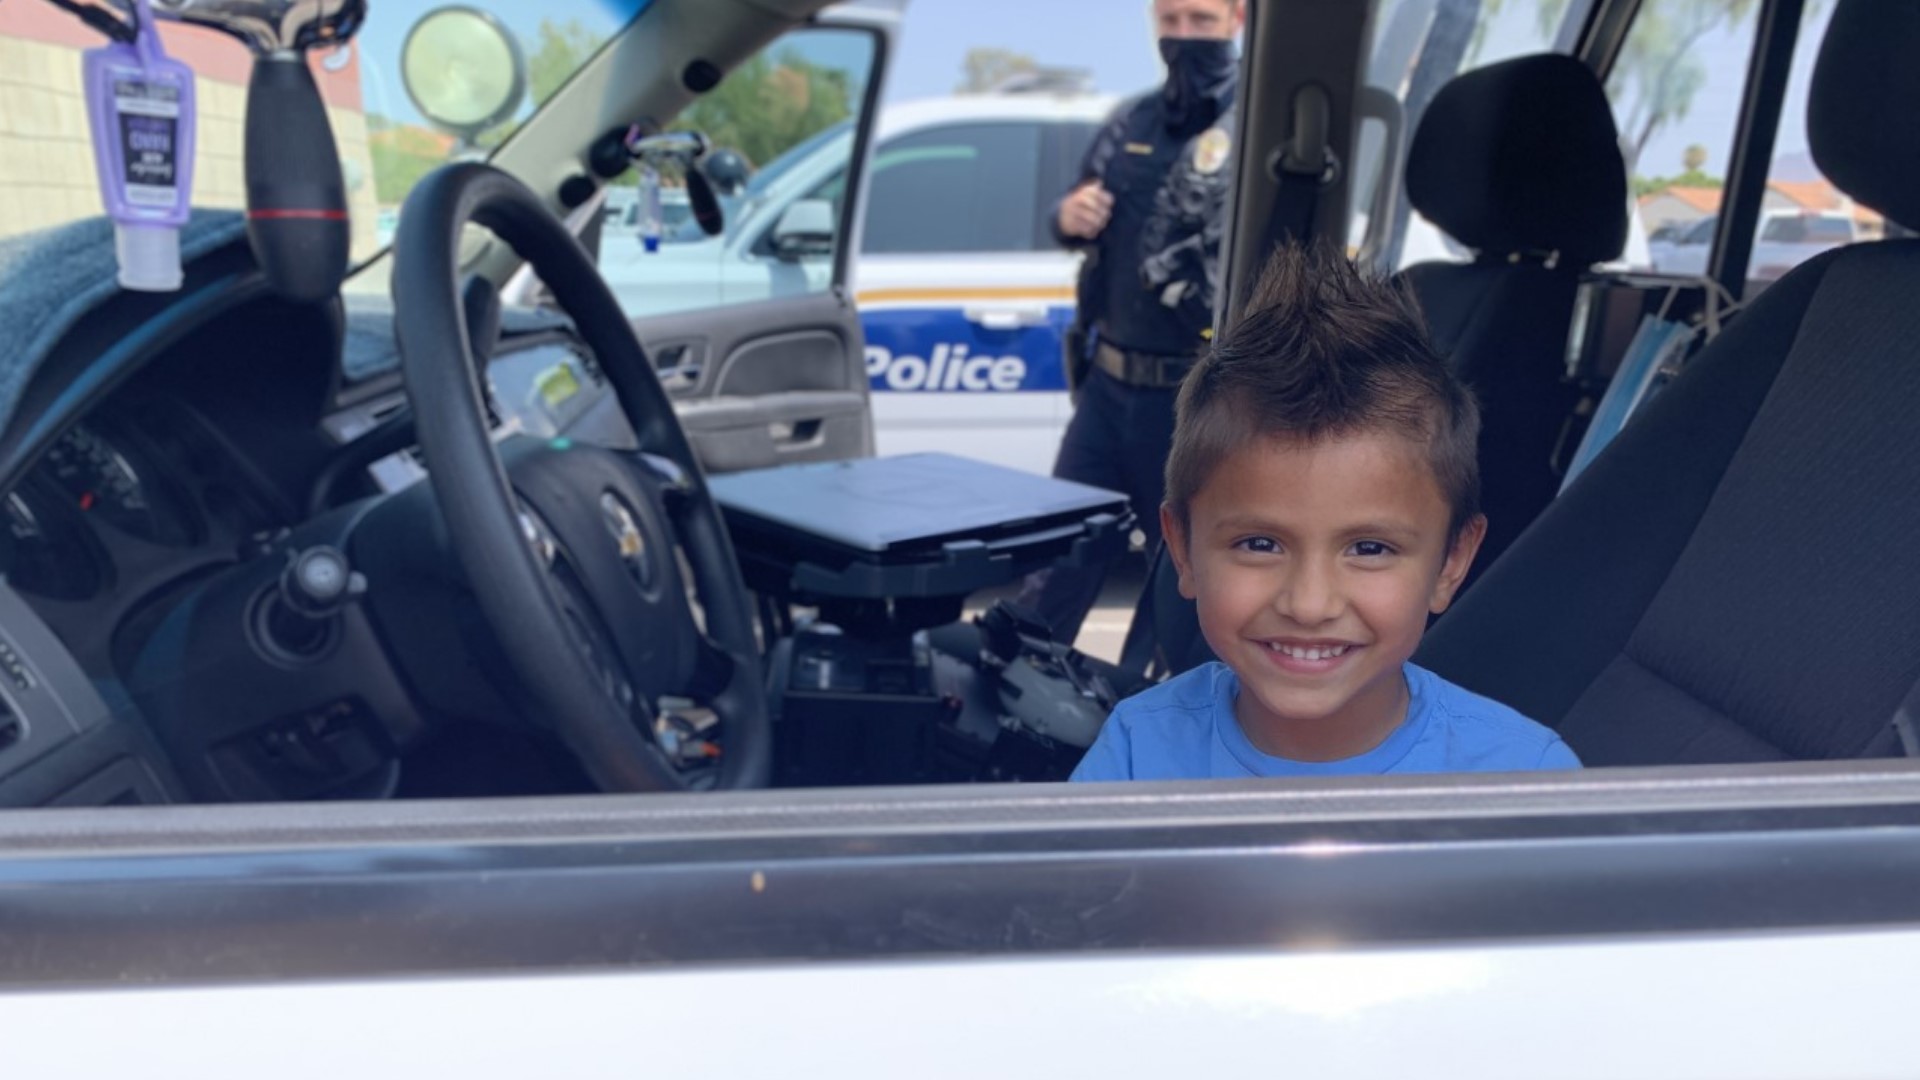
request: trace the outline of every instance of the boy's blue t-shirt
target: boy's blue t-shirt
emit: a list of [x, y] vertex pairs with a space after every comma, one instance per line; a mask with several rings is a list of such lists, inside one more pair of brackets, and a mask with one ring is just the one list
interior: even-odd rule
[[1233, 712], [1240, 685], [1231, 667], [1214, 661], [1120, 702], [1071, 778], [1075, 781], [1150, 780], [1531, 770], [1580, 768], [1579, 759], [1558, 735], [1505, 706], [1457, 686], [1412, 663], [1403, 666], [1410, 693], [1407, 719], [1378, 746], [1352, 758], [1323, 762], [1300, 762], [1263, 753], [1248, 740]]

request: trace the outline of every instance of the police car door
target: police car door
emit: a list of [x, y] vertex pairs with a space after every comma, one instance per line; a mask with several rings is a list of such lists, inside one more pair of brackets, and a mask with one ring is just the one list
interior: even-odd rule
[[[720, 193], [727, 220], [721, 236], [708, 237], [691, 219], [672, 225], [639, 213], [606, 225], [597, 245], [600, 270], [630, 316], [703, 464], [713, 472], [870, 455], [872, 439], [860, 322], [848, 289], [858, 199], [846, 197], [849, 176], [857, 193], [887, 55], [907, 0], [863, 0], [835, 8], [773, 41], [675, 119], [675, 126], [704, 131], [716, 149], [737, 155], [739, 184]], [[684, 197], [668, 175], [662, 179], [662, 205]]]
[[973, 96], [904, 107], [884, 117], [872, 162], [869, 199], [856, 280], [863, 320], [877, 444], [880, 454], [940, 450], [1042, 473], [1050, 471], [1069, 412], [1060, 341], [1071, 320], [1078, 258], [1053, 243], [1047, 219], [1109, 103], [1101, 100]]

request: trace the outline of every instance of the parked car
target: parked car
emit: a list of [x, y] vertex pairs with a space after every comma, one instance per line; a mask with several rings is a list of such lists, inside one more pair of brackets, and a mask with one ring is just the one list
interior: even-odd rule
[[1695, 221], [1669, 224], [1654, 232], [1648, 239], [1650, 265], [1656, 272], [1678, 274], [1704, 272], [1707, 256], [1718, 222], [1717, 215], [1708, 215]]
[[[1821, 253], [1860, 240], [1853, 217], [1845, 212], [1783, 209], [1763, 210], [1749, 261], [1749, 280], [1768, 283], [1779, 278], [1788, 270]], [[1649, 245], [1654, 268], [1658, 273], [1688, 276], [1704, 275], [1718, 223], [1718, 216], [1708, 216], [1687, 227], [1668, 242], [1654, 242]]]

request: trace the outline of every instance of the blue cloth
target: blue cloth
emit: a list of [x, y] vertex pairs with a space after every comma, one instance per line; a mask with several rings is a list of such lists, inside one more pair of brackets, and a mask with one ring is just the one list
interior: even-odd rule
[[1555, 733], [1503, 705], [1470, 692], [1408, 662], [1404, 670], [1410, 694], [1407, 719], [1378, 746], [1352, 758], [1323, 762], [1294, 761], [1265, 754], [1248, 741], [1234, 715], [1239, 680], [1228, 666], [1217, 662], [1206, 664], [1119, 703], [1071, 780], [1150, 780], [1570, 769], [1581, 767], [1576, 755]]

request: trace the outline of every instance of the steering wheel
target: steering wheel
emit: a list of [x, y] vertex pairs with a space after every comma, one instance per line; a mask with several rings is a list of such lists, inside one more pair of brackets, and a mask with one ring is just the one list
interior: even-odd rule
[[[626, 317], [585, 251], [528, 188], [498, 168], [472, 163], [443, 167], [417, 185], [406, 202], [396, 240], [392, 286], [402, 370], [435, 498], [470, 587], [503, 648], [534, 720], [550, 725], [595, 782], [609, 792], [765, 786], [770, 772], [771, 728], [747, 594], [724, 523], [673, 409]], [[639, 453], [516, 435], [496, 447], [488, 420], [488, 400], [460, 296], [457, 247], [468, 222], [485, 226], [531, 264], [604, 370], [638, 439]], [[680, 557], [690, 571], [695, 595], [690, 599]]]

